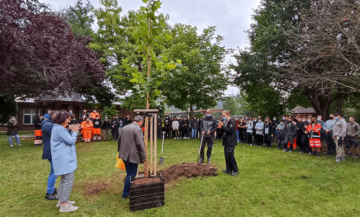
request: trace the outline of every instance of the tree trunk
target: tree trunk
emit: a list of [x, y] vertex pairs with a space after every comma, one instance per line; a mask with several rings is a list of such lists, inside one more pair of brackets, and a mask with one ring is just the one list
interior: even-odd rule
[[338, 105], [336, 111], [338, 113], [342, 113], [342, 111], [344, 99], [346, 95], [346, 93], [339, 93], [338, 91]]
[[193, 120], [194, 113], [192, 105], [190, 105], [190, 120]]
[[314, 110], [316, 111], [317, 115], [321, 115], [322, 116], [324, 121], [325, 121], [328, 119], [330, 111], [331, 101], [331, 94], [329, 93], [325, 93], [328, 95], [325, 95], [319, 96], [317, 92], [312, 89], [310, 89], [305, 92]]

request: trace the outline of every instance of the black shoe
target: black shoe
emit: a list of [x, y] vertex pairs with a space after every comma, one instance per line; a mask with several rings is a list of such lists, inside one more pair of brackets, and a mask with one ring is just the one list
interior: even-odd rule
[[49, 194], [47, 193], [45, 197], [45, 199], [50, 200], [57, 200], [56, 196], [53, 192], [53, 194]]
[[351, 153], [349, 153], [349, 157], [352, 157], [354, 155]]
[[238, 172], [234, 172], [230, 175], [235, 176], [239, 175], [238, 174]]
[[227, 170], [222, 170], [222, 172], [227, 174], [231, 175], [231, 173], [226, 171]]
[[58, 189], [54, 188], [54, 194], [57, 194], [57, 190]]

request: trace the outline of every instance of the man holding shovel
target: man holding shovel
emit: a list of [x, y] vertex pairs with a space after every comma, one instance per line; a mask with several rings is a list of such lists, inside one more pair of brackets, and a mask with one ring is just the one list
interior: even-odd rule
[[214, 144], [214, 134], [216, 131], [216, 127], [217, 127], [215, 118], [212, 117], [212, 110], [208, 109], [206, 111], [206, 117], [203, 118], [201, 122], [200, 128], [202, 133], [202, 138], [203, 136], [200, 152], [200, 156], [199, 163], [203, 163], [204, 159], [204, 151], [206, 143], [207, 143], [208, 148], [207, 150], [207, 154], [208, 164], [211, 164], [211, 160], [210, 162], [212, 152], [212, 148]]

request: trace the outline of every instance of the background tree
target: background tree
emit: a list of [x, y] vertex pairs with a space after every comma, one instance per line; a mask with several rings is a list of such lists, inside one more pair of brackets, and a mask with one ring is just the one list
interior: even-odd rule
[[54, 13], [50, 12], [47, 7], [36, 0], [17, 0], [13, 1], [8, 0], [4, 1], [0, 1], [0, 9], [1, 13], [0, 20], [0, 62], [0, 79], [7, 82], [0, 82], [0, 87], [1, 93], [13, 97], [32, 97], [37, 96], [44, 91], [58, 89], [61, 95], [68, 91], [78, 90], [83, 86], [88, 85], [92, 80], [102, 81], [104, 78], [104, 71], [94, 51], [86, 47], [86, 43], [92, 39], [86, 38], [78, 38], [74, 37], [69, 24], [63, 19]]
[[0, 123], [7, 123], [12, 116], [16, 116], [18, 113], [18, 108], [17, 104], [14, 99], [11, 98], [7, 96], [1, 95], [0, 96]]
[[223, 110], [229, 110], [232, 116], [233, 115], [241, 115], [240, 111], [241, 107], [240, 103], [239, 102], [238, 97], [229, 97], [225, 99], [223, 103]]
[[177, 24], [170, 30], [173, 37], [168, 45], [168, 49], [164, 53], [171, 59], [180, 59], [184, 68], [175, 70], [168, 74], [162, 84], [163, 95], [166, 97], [165, 102], [169, 105], [174, 106], [182, 110], [190, 110], [190, 119], [193, 115], [194, 107], [198, 109], [205, 109], [210, 108], [216, 105], [216, 100], [222, 96], [229, 83], [228, 72], [223, 69], [222, 64], [228, 51], [221, 44], [223, 37], [215, 34], [217, 28], [211, 27], [203, 30], [201, 35], [197, 35], [197, 28], [187, 25]]

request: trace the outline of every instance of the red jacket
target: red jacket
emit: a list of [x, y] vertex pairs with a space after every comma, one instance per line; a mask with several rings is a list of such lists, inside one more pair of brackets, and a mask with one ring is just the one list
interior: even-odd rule
[[[320, 138], [321, 134], [320, 132], [321, 128], [322, 128], [320, 124], [316, 124], [313, 128], [312, 124], [309, 124], [307, 128], [306, 127], [306, 131], [308, 132], [308, 135], [310, 135], [310, 138]], [[313, 131], [312, 133], [311, 135], [311, 131]]]

